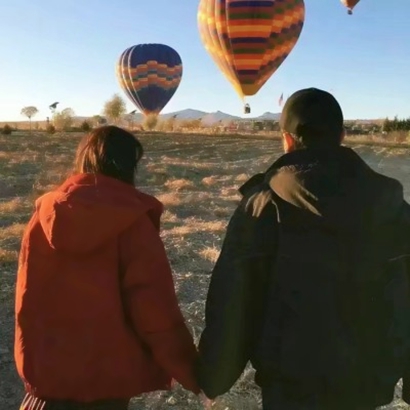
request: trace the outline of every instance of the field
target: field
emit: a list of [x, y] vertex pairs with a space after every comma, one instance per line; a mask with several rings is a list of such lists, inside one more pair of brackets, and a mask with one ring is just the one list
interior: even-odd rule
[[[281, 154], [281, 142], [274, 140], [223, 136], [165, 135], [141, 136], [146, 152], [140, 171], [138, 183], [139, 188], [158, 197], [164, 203], [166, 210], [163, 217], [163, 237], [173, 270], [179, 299], [185, 316], [197, 340], [203, 327], [204, 305], [210, 272], [219, 252], [227, 222], [239, 199], [237, 188], [253, 174], [264, 169]], [[17, 259], [21, 235], [33, 208], [33, 200], [63, 180], [69, 171], [80, 135], [49, 135], [16, 133], [10, 136], [0, 136], [0, 326], [1, 330], [0, 347], [0, 409], [5, 410], [17, 410], [23, 394], [20, 381], [16, 374], [13, 361], [14, 299], [14, 287]], [[410, 200], [410, 164], [408, 160], [410, 148], [388, 147], [356, 144], [354, 147], [372, 167], [388, 175], [398, 178], [404, 185], [406, 196]], [[260, 408], [259, 392], [252, 382], [253, 373], [249, 369], [230, 394], [220, 398], [214, 408], [218, 410], [255, 410]], [[133, 400], [132, 410], [153, 409], [200, 409], [201, 405], [194, 396], [177, 389], [169, 393], [155, 394]], [[403, 409], [407, 407], [396, 401], [389, 409]]]

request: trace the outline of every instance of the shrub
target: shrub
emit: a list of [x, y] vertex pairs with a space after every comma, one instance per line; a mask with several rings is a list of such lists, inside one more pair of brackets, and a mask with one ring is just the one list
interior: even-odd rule
[[8, 135], [12, 134], [12, 130], [13, 131], [11, 127], [7, 123], [2, 129], [1, 133], [4, 135]]
[[46, 129], [46, 132], [49, 134], [55, 134], [56, 130], [55, 126], [51, 124], [49, 124]]
[[83, 121], [81, 125], [81, 130], [84, 132], [88, 132], [92, 129], [91, 124], [87, 121]]

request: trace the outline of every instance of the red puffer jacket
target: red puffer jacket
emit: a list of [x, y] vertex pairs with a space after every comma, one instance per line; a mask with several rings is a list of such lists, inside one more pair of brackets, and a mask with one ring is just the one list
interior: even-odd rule
[[73, 400], [87, 402], [103, 399], [129, 398], [145, 392], [170, 388], [172, 377], [190, 391], [199, 392], [193, 373], [196, 350], [177, 303], [171, 271], [159, 232], [162, 204], [155, 199], [120, 181], [100, 175], [82, 174], [68, 179], [62, 186], [40, 198], [36, 203], [36, 210], [24, 234], [20, 256], [16, 292], [16, 319], [15, 358], [18, 371], [28, 392], [40, 398]]

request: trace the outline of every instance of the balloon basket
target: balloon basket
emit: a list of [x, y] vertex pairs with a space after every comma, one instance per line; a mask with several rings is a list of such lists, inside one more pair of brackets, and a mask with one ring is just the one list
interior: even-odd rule
[[249, 114], [251, 113], [251, 109], [249, 105], [250, 104], [246, 104], [244, 107], [244, 114]]
[[352, 10], [348, 10], [348, 15], [352, 15], [353, 13], [353, 11]]

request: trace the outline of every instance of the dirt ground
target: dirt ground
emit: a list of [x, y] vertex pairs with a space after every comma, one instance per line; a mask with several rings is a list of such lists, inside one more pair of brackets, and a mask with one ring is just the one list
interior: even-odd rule
[[[139, 188], [158, 197], [165, 205], [166, 211], [163, 217], [163, 237], [172, 266], [179, 299], [185, 316], [197, 340], [202, 329], [204, 313], [204, 303], [211, 269], [218, 255], [227, 222], [239, 199], [237, 188], [253, 174], [263, 170], [282, 153], [279, 141], [247, 139], [228, 137], [208, 137], [187, 135], [165, 136], [141, 137], [146, 150], [138, 181]], [[63, 180], [71, 166], [79, 135], [59, 136], [14, 134], [10, 136], [0, 136], [0, 354], [0, 410], [17, 410], [23, 395], [20, 381], [16, 374], [13, 360], [14, 304], [14, 287], [20, 238], [26, 223], [33, 209], [33, 201], [40, 195]], [[374, 147], [356, 144], [356, 149], [372, 167], [383, 173], [397, 178], [403, 183], [407, 199], [410, 199], [410, 175], [409, 149]], [[214, 409], [219, 410], [255, 410], [260, 408], [260, 393], [253, 383], [253, 372], [249, 369], [228, 395], [218, 399]], [[178, 388], [172, 392], [151, 394], [134, 400], [131, 409], [200, 409], [201, 405], [195, 397]], [[398, 401], [386, 408], [391, 409], [403, 409], [408, 408]]]

